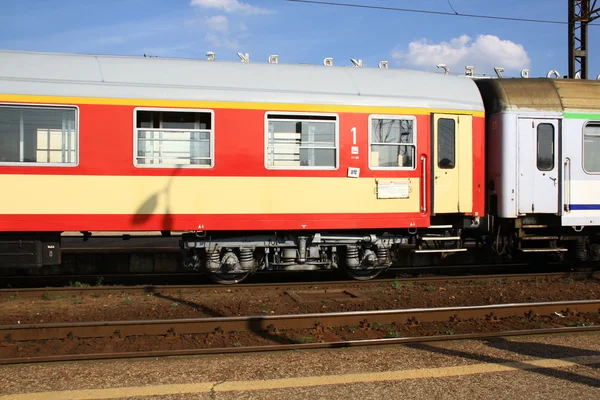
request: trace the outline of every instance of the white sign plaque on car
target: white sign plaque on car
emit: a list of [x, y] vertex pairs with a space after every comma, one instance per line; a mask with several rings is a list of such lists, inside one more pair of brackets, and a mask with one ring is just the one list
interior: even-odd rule
[[380, 199], [408, 198], [410, 197], [410, 181], [377, 181], [377, 198]]
[[348, 170], [348, 177], [353, 178], [359, 178], [360, 174], [360, 168], [349, 167]]

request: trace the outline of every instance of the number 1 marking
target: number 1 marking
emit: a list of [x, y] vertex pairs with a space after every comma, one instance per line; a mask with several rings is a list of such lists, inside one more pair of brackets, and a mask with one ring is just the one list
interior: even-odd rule
[[352, 127], [351, 131], [353, 135], [353, 145], [356, 145], [356, 127]]

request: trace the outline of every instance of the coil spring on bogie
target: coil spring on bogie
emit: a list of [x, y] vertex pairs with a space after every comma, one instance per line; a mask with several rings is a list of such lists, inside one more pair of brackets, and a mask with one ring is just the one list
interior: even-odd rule
[[209, 253], [207, 253], [207, 260], [214, 263], [220, 263], [220, 251], [217, 249], [216, 249]]
[[576, 245], [575, 247], [576, 251], [575, 253], [578, 260], [584, 261], [586, 260], [588, 255], [587, 254], [586, 243], [584, 239], [580, 238], [579, 237], [576, 241]]
[[253, 253], [252, 249], [246, 248], [240, 248], [240, 262], [252, 262], [254, 259]]
[[378, 257], [379, 262], [384, 263], [385, 261], [386, 263], [389, 258], [389, 251], [387, 248], [383, 247], [378, 247], [376, 251], [377, 259]]
[[346, 257], [350, 259], [351, 258], [358, 258], [359, 254], [358, 248], [355, 246], [347, 246], [346, 253]]

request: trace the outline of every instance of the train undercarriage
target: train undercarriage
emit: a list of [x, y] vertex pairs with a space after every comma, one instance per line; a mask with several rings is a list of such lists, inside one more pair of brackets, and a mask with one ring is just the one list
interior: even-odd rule
[[404, 238], [385, 234], [381, 235], [369, 234], [364, 235], [336, 233], [328, 234], [316, 232], [303, 232], [297, 235], [292, 233], [279, 234], [269, 233], [237, 235], [216, 232], [211, 236], [184, 235], [181, 242], [185, 257], [184, 262], [188, 268], [205, 272], [214, 280], [220, 283], [238, 283], [257, 270], [286, 271], [328, 270], [343, 268], [352, 276], [358, 279], [371, 279], [390, 266], [392, 262], [390, 251], [393, 246], [404, 243]]
[[519, 258], [532, 259], [544, 257], [560, 261], [571, 261], [576, 268], [596, 268], [600, 259], [600, 226], [561, 226], [560, 217], [553, 215], [539, 214], [525, 216], [515, 219], [498, 219], [488, 235], [488, 242], [495, 253], [505, 258]]
[[224, 232], [200, 235], [184, 235], [181, 241], [186, 267], [207, 273], [214, 281], [221, 283], [238, 283], [253, 273], [261, 270], [278, 271], [292, 271], [342, 269], [353, 278], [361, 280], [372, 279], [392, 265], [406, 266], [427, 265], [445, 263], [475, 263], [517, 261], [540, 262], [567, 261], [576, 269], [596, 269], [600, 263], [600, 227], [566, 227], [560, 225], [560, 218], [552, 215], [538, 215], [509, 219], [487, 219], [477, 226], [467, 226], [463, 223], [439, 224], [426, 229], [405, 229], [393, 231], [352, 233], [345, 232], [253, 233], [231, 235]]
[[261, 270], [278, 271], [302, 271], [342, 269], [353, 278], [360, 280], [366, 280], [374, 278], [393, 264], [409, 265], [414, 263], [415, 258], [439, 255], [445, 256], [466, 251], [463, 246], [460, 229], [456, 229], [449, 225], [441, 225], [422, 233], [415, 229], [405, 229], [392, 232], [367, 232], [351, 233], [347, 231], [339, 232], [288, 232], [284, 233], [268, 232], [239, 234], [223, 232], [183, 235], [181, 242], [186, 267], [207, 273], [214, 281], [221, 283], [238, 283], [253, 273]]
[[[415, 266], [513, 262], [567, 261], [577, 269], [596, 269], [600, 263], [600, 227], [565, 227], [560, 225], [560, 219], [550, 215], [537, 215], [511, 219], [486, 219], [476, 226], [466, 226], [464, 222], [446, 220], [426, 229], [402, 229], [383, 231], [338, 231], [234, 232], [220, 231], [183, 233], [179, 241], [185, 269], [206, 273], [213, 281], [224, 284], [239, 283], [257, 271], [292, 271], [343, 270], [351, 277], [360, 280], [372, 279], [393, 265], [411, 267]], [[38, 268], [61, 264], [61, 234], [57, 232], [38, 233], [10, 233], [0, 235], [0, 267], [17, 268]], [[83, 241], [94, 240], [89, 232], [82, 232]], [[162, 232], [163, 237], [171, 232]], [[120, 236], [125, 240], [129, 235]]]

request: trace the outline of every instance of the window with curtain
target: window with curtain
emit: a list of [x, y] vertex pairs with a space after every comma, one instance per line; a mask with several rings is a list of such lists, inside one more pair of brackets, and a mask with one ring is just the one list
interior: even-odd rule
[[13, 164], [77, 165], [78, 147], [78, 136], [76, 120], [77, 112], [76, 108], [58, 107], [40, 107], [8, 106], [0, 105], [0, 164], [8, 165]]
[[337, 116], [279, 114], [267, 114], [266, 163], [267, 168], [292, 169], [337, 169], [338, 136], [337, 131]]
[[135, 132], [137, 144], [135, 166], [170, 166], [175, 167], [182, 166], [209, 167], [213, 165], [214, 157], [212, 149], [213, 141], [213, 125], [212, 112], [151, 110], [136, 110], [136, 128]]
[[583, 158], [584, 170], [589, 173], [600, 173], [600, 122], [590, 122], [585, 125], [584, 130]]
[[394, 118], [372, 117], [370, 127], [370, 168], [383, 169], [389, 168], [394, 169], [415, 169], [415, 164], [416, 140], [415, 127], [416, 118], [412, 117], [400, 117]]

